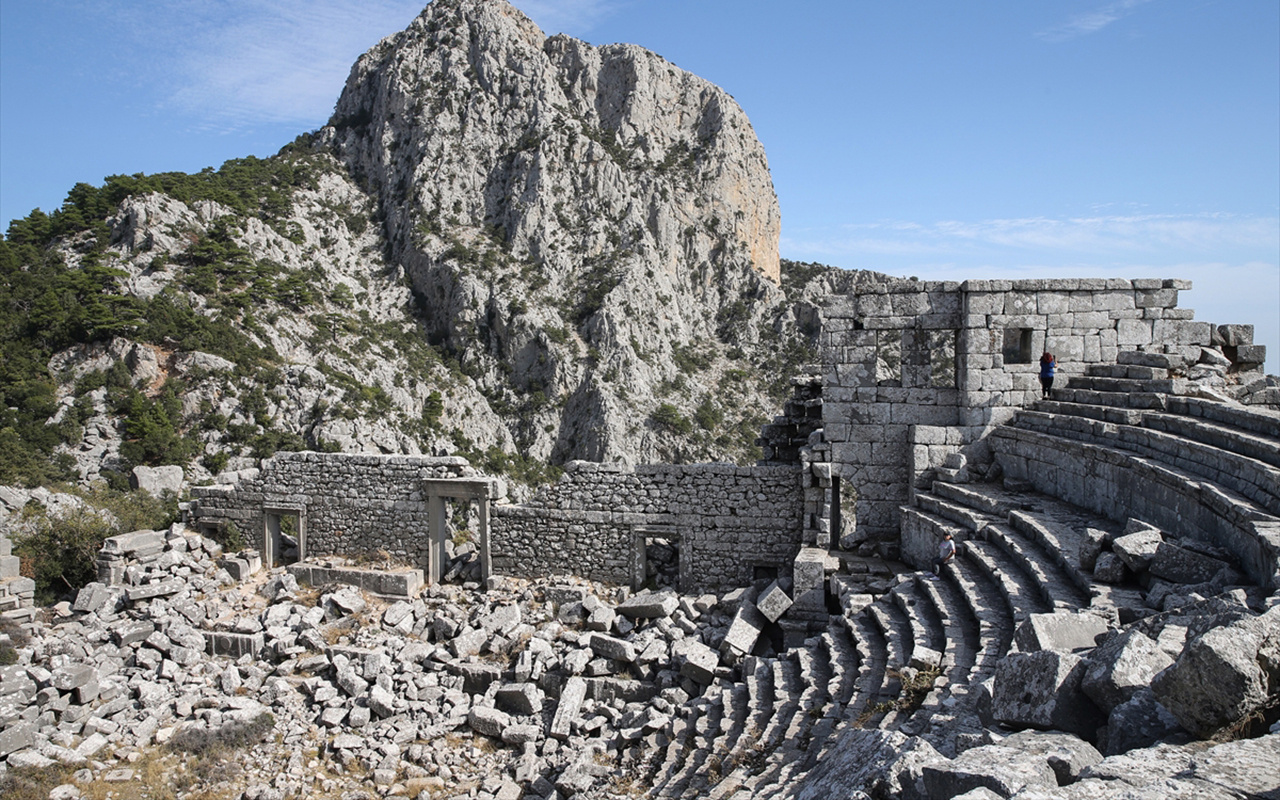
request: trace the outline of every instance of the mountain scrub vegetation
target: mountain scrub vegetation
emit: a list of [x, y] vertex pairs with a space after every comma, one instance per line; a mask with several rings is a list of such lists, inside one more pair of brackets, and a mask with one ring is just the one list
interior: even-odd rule
[[[817, 299], [855, 274], [777, 259], [777, 207], [764, 156], [741, 109], [721, 90], [634, 46], [593, 47], [564, 37], [545, 37], [525, 19], [503, 18], [468, 27], [457, 4], [437, 1], [435, 9], [358, 61], [328, 126], [300, 136], [273, 157], [235, 159], [195, 174], [117, 175], [72, 187], [60, 209], [11, 221], [0, 246], [0, 394], [0, 484], [105, 483], [122, 489], [133, 466], [179, 464], [198, 482], [282, 450], [455, 454], [524, 485], [554, 479], [563, 461], [754, 461], [759, 427], [780, 407], [795, 371], [816, 359]], [[530, 65], [523, 73], [494, 71], [494, 61]], [[667, 92], [678, 108], [662, 109], [648, 100]], [[606, 95], [623, 111], [602, 112]]]

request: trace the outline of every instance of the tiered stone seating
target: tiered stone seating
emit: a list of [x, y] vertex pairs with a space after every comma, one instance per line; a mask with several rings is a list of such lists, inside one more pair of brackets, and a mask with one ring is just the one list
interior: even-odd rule
[[834, 727], [834, 720], [827, 719], [826, 710], [832, 699], [829, 692], [832, 670], [819, 637], [814, 637], [807, 641], [804, 647], [795, 650], [800, 671], [799, 681], [803, 688], [794, 711], [791, 715], [781, 742], [769, 751], [763, 770], [746, 784], [752, 788], [752, 797], [764, 798], [774, 796], [776, 787], [788, 784], [793, 775], [803, 772], [811, 761], [808, 756], [811, 751], [815, 753], [821, 750], [825, 740]]
[[996, 429], [989, 438], [993, 452], [1009, 476], [1030, 481], [1038, 490], [1118, 520], [1136, 517], [1177, 535], [1204, 538], [1233, 554], [1253, 581], [1275, 589], [1280, 583], [1280, 414], [1262, 409], [1240, 407], [1177, 394], [1185, 384], [1170, 378], [1152, 354], [1121, 354], [1122, 361], [1153, 362], [1090, 367], [1088, 375], [1072, 379], [1055, 397], [1017, 415], [1011, 424]]
[[691, 735], [685, 739], [684, 754], [679, 766], [662, 782], [655, 785], [654, 796], [665, 798], [681, 798], [696, 778], [700, 777], [703, 784], [707, 776], [704, 771], [721, 733], [721, 723], [724, 718], [732, 715], [732, 708], [726, 708], [726, 701], [732, 706], [732, 692], [726, 689], [718, 691], [713, 686], [704, 697], [707, 701], [705, 711], [694, 721], [690, 728]]

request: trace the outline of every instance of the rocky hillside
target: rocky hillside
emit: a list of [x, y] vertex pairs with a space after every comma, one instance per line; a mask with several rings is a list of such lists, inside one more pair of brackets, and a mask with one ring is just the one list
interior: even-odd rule
[[119, 477], [136, 464], [181, 463], [196, 480], [282, 448], [469, 455], [487, 469], [534, 481], [569, 458], [627, 462], [754, 459], [758, 426], [775, 412], [791, 373], [812, 356], [816, 298], [858, 275], [778, 261], [779, 215], [764, 153], [740, 107], [723, 90], [640, 48], [549, 37], [504, 0], [435, 0], [408, 29], [380, 43], [356, 63], [328, 126], [301, 137], [270, 159], [241, 158], [202, 173], [112, 176], [100, 187], [78, 184], [60, 210], [13, 221], [0, 248], [0, 332], [7, 356], [0, 368], [0, 483]]

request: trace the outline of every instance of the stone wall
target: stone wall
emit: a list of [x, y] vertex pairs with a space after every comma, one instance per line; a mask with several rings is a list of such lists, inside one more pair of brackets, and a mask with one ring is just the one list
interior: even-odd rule
[[1051, 280], [932, 282], [903, 280], [859, 287], [859, 294], [833, 296], [827, 299], [822, 335], [824, 437], [836, 475], [857, 488], [857, 539], [892, 541], [897, 535], [899, 506], [907, 501], [915, 475], [979, 439], [990, 427], [1008, 420], [1016, 409], [1039, 398], [1038, 359], [1046, 349], [1058, 356], [1058, 387], [1093, 363], [1114, 362], [1119, 351], [1151, 348], [1198, 350], [1211, 342], [1211, 324], [1191, 320], [1192, 311], [1176, 308], [1179, 290], [1191, 288], [1187, 281], [1148, 279], [1075, 279]]
[[402, 562], [417, 566], [427, 564], [428, 550], [429, 507], [423, 485], [424, 479], [472, 477], [478, 474], [465, 459], [454, 457], [389, 456], [305, 452], [281, 453], [263, 461], [259, 470], [245, 470], [235, 484], [192, 488], [194, 522], [202, 528], [220, 528], [232, 522], [251, 544], [265, 548], [268, 512], [298, 512], [305, 534], [305, 555], [359, 555], [385, 550]]
[[572, 573], [593, 579], [623, 584], [635, 584], [645, 535], [673, 539], [679, 543], [680, 589], [687, 592], [750, 584], [758, 566], [788, 576], [800, 547], [803, 498], [796, 466], [741, 467], [719, 464], [623, 466], [571, 461], [560, 483], [543, 489], [528, 505], [496, 507], [492, 523], [493, 564], [496, 573], [530, 577], [558, 573]]
[[[796, 466], [739, 467], [719, 464], [624, 467], [573, 461], [558, 484], [543, 488], [529, 505], [497, 505], [490, 509], [488, 543], [493, 573], [529, 577], [566, 573], [625, 585], [634, 584], [645, 535], [677, 541], [680, 549], [680, 586], [686, 592], [749, 584], [759, 566], [787, 576], [800, 546], [802, 498]], [[429, 561], [430, 508], [426, 483], [431, 479], [477, 477], [476, 471], [460, 458], [304, 453], [281, 453], [263, 461], [260, 470], [246, 470], [235, 484], [193, 488], [192, 521], [206, 531], [234, 523], [250, 543], [267, 550], [268, 514], [297, 513], [304, 531], [304, 555], [357, 555], [384, 550], [403, 563], [426, 568]]]

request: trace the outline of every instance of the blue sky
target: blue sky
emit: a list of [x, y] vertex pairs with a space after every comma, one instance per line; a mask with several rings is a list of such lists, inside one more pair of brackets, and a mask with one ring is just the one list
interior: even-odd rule
[[[1181, 301], [1210, 322], [1252, 322], [1269, 350], [1268, 371], [1280, 371], [1280, 7], [1274, 0], [1020, 0], [884, 2], [829, 0], [789, 3], [740, 0], [515, 0], [546, 32], [566, 32], [597, 44], [620, 41], [640, 44], [725, 88], [745, 107], [768, 154], [783, 213], [782, 256], [927, 278], [1079, 276], [1186, 277], [1196, 285]], [[422, 8], [415, 0], [0, 0], [0, 221], [57, 207], [74, 182], [100, 183], [107, 174], [201, 169], [234, 157], [268, 154], [327, 119], [353, 60], [382, 37], [403, 28]]]

